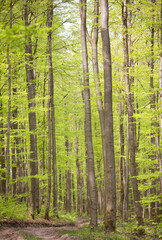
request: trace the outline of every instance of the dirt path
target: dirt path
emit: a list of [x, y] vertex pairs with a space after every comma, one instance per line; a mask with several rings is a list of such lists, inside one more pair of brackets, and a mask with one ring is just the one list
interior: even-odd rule
[[88, 224], [85, 220], [81, 218], [77, 218], [76, 221], [76, 225], [67, 223], [69, 224], [64, 225], [62, 224], [56, 225], [53, 223], [48, 223], [47, 221], [43, 222], [34, 223], [17, 221], [10, 221], [2, 222], [2, 225], [0, 227], [0, 240], [24, 240], [26, 236], [31, 237], [35, 237], [39, 238], [43, 240], [58, 240], [56, 239], [65, 240], [81, 240], [81, 238], [77, 237], [69, 237], [67, 233], [63, 235], [59, 233], [60, 230], [64, 230], [66, 231], [78, 229], [80, 227], [84, 224]]

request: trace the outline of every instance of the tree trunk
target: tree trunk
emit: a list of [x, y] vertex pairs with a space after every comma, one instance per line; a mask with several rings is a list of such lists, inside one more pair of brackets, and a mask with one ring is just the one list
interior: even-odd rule
[[[79, 148], [78, 135], [76, 138], [75, 147], [76, 159], [76, 163], [77, 179], [77, 212], [79, 216], [82, 216], [83, 210], [83, 178], [82, 173], [83, 175], [81, 168], [81, 164], [78, 153], [79, 152]], [[75, 129], [77, 132], [77, 122], [75, 122]]]
[[[43, 113], [43, 134], [42, 151], [42, 159], [40, 159], [40, 170], [43, 177], [45, 174], [45, 154], [46, 138], [46, 114], [44, 110]], [[43, 92], [43, 102], [42, 100], [43, 109], [45, 109], [45, 104], [46, 88], [46, 82], [47, 74], [45, 69], [44, 71], [44, 75]], [[40, 192], [41, 190], [40, 195], [41, 193], [40, 200], [40, 207], [43, 203], [44, 205], [45, 189], [46, 189], [45, 185], [45, 181], [44, 180], [40, 181], [42, 182], [41, 184], [42, 186]], [[47, 58], [46, 57], [45, 66], [45, 68], [47, 63]]]
[[127, 119], [127, 146], [126, 161], [125, 175], [125, 179], [124, 192], [123, 210], [123, 221], [127, 221], [128, 219], [128, 202], [129, 198], [128, 200], [129, 190], [129, 124]]
[[[37, 128], [36, 121], [36, 114], [34, 110], [36, 105], [35, 102], [35, 84], [34, 73], [33, 64], [32, 47], [31, 36], [29, 33], [29, 35], [25, 37], [27, 42], [25, 47], [26, 73], [28, 92], [28, 101], [29, 115], [28, 113], [29, 121], [30, 141], [30, 159], [31, 177], [32, 175], [31, 182], [31, 214], [32, 218], [34, 218], [35, 212], [36, 209], [39, 214], [39, 179], [34, 176], [38, 175], [38, 168], [37, 147], [37, 136], [36, 132]], [[29, 14], [29, 9], [27, 4], [28, 0], [24, 0], [25, 13], [24, 17], [25, 19], [25, 26], [27, 29], [30, 25]]]
[[[160, 73], [159, 84], [160, 94], [159, 93], [160, 97], [159, 95], [160, 101], [160, 108], [161, 112], [160, 117], [160, 143], [159, 145], [161, 146], [162, 140], [162, 0], [161, 1], [161, 31], [160, 44], [161, 48], [160, 57]], [[158, 151], [160, 151], [160, 155], [159, 162], [160, 171], [162, 171], [162, 154], [160, 150]], [[162, 175], [160, 178], [160, 192], [162, 195]], [[161, 210], [162, 208], [162, 199], [161, 201]], [[159, 149], [161, 149], [160, 147]], [[162, 213], [162, 210], [161, 211]]]
[[49, 161], [48, 165], [49, 181], [48, 179], [49, 184], [48, 191], [49, 192], [47, 202], [47, 206], [49, 212], [50, 201], [51, 185], [51, 154], [52, 156], [53, 179], [53, 210], [54, 216], [58, 217], [58, 213], [57, 194], [57, 173], [56, 154], [56, 150], [55, 131], [55, 118], [54, 99], [54, 86], [53, 69], [52, 50], [52, 32], [51, 27], [52, 29], [53, 13], [53, 1], [49, 0], [48, 2], [47, 19], [47, 25], [49, 29], [48, 34], [48, 48], [49, 56], [48, 60], [49, 70], [48, 91], [49, 96], [48, 109], [48, 115], [49, 135], [49, 154], [48, 161]]
[[88, 33], [87, 32], [87, 36], [92, 48], [92, 59], [93, 71], [95, 87], [96, 90], [97, 104], [99, 116], [101, 129], [102, 145], [103, 159], [105, 165], [105, 153], [106, 149], [105, 140], [105, 128], [104, 111], [102, 97], [101, 87], [99, 75], [98, 56], [98, 29], [99, 19], [98, 21], [99, 15], [99, 1], [97, 0], [95, 0], [94, 13], [93, 33], [93, 38], [90, 37]]
[[128, 112], [128, 116], [129, 136], [129, 140], [130, 160], [130, 168], [132, 183], [134, 199], [135, 207], [135, 211], [137, 219], [139, 225], [143, 225], [142, 212], [142, 208], [140, 202], [140, 193], [138, 189], [137, 175], [137, 171], [135, 159], [136, 147], [136, 137], [135, 120], [133, 116], [134, 112], [134, 108], [133, 97], [130, 88], [129, 71], [129, 60], [128, 45], [128, 41], [127, 20], [127, 6], [128, 2], [127, 0], [123, 0], [122, 18], [123, 22], [123, 36], [124, 56], [124, 76], [126, 88], [127, 108]]
[[[119, 208], [119, 212], [123, 220], [124, 211], [126, 210], [124, 206], [124, 192], [126, 180], [126, 174], [125, 159], [125, 155], [124, 136], [124, 122], [123, 124], [124, 116], [124, 96], [123, 91], [120, 87], [119, 92], [119, 117], [120, 121], [119, 124], [120, 140], [120, 148], [119, 167]], [[117, 76], [119, 85], [123, 86], [123, 79], [120, 79], [119, 71], [119, 67], [117, 65]], [[117, 39], [116, 46], [116, 57], [118, 57], [118, 48], [119, 48], [118, 44], [118, 40]], [[116, 32], [115, 34], [118, 39], [118, 35]]]
[[77, 212], [76, 211], [76, 200], [75, 187], [74, 178], [74, 174], [71, 174], [72, 180], [72, 198], [73, 202], [72, 200], [73, 211]]
[[69, 212], [70, 214], [71, 210], [71, 172], [69, 160], [70, 148], [70, 144], [68, 139], [66, 135], [65, 140], [66, 138], [65, 143], [67, 156], [67, 160], [66, 165], [67, 163], [66, 176], [66, 202], [65, 206], [66, 208], [66, 212]]
[[66, 172], [66, 212], [67, 212], [71, 213], [71, 186], [72, 188], [71, 184], [72, 186], [71, 181], [71, 171], [69, 168]]
[[57, 190], [57, 171], [56, 152], [56, 148], [55, 129], [55, 116], [54, 97], [54, 84], [53, 69], [52, 50], [52, 30], [51, 30], [53, 23], [52, 25], [53, 17], [53, 8], [54, 10], [53, 1], [51, 0], [49, 0], [48, 5], [48, 22], [47, 24], [50, 30], [49, 30], [48, 34], [49, 60], [49, 75], [51, 91], [50, 93], [51, 101], [51, 116], [52, 132], [52, 136], [51, 134], [52, 140], [52, 159], [53, 177], [53, 212], [55, 217], [58, 217], [58, 209]]
[[0, 93], [0, 144], [1, 142], [0, 147], [0, 166], [1, 164], [0, 174], [2, 178], [0, 181], [1, 192], [0, 190], [0, 192], [2, 196], [5, 195], [6, 191], [6, 187], [5, 170], [5, 159], [4, 155], [5, 157], [4, 143], [4, 139], [3, 122], [3, 105], [1, 99], [1, 91]]
[[[123, 212], [124, 196], [124, 190], [125, 176], [124, 171], [125, 173], [125, 165], [124, 148], [124, 126], [123, 122], [124, 112], [124, 103], [120, 96], [120, 127], [120, 151], [119, 168], [119, 184], [120, 182], [119, 191], [120, 191], [119, 196], [119, 208], [122, 219], [123, 219]], [[121, 91], [120, 94], [121, 96]]]
[[116, 191], [115, 168], [114, 150], [113, 127], [113, 123], [112, 100], [112, 76], [111, 55], [110, 46], [109, 29], [108, 25], [109, 13], [108, 1], [106, 0], [101, 0], [101, 27], [102, 45], [103, 53], [104, 75], [104, 102], [105, 124], [105, 134], [106, 150], [105, 173], [105, 207], [106, 205], [105, 214], [105, 227], [107, 231], [115, 231], [116, 227]]
[[[6, 172], [6, 199], [8, 198], [9, 188], [10, 171], [10, 128], [11, 122], [10, 124], [11, 118], [11, 65], [10, 61], [9, 46], [7, 48], [7, 53], [8, 69], [9, 70], [8, 77], [8, 98], [9, 96], [8, 105], [8, 118], [7, 135], [7, 139], [6, 156], [7, 161]], [[11, 0], [10, 8], [10, 12], [12, 12], [12, 7], [11, 7], [12, 2]], [[12, 15], [12, 13], [10, 13], [10, 18]], [[11, 22], [11, 19], [10, 20]]]
[[51, 192], [51, 136], [52, 132], [51, 121], [51, 101], [50, 94], [51, 88], [50, 83], [50, 79], [49, 77], [48, 88], [48, 92], [49, 96], [48, 103], [48, 155], [47, 166], [48, 176], [48, 180], [47, 197], [46, 204], [45, 217], [43, 218], [48, 219], [49, 219], [50, 202]]
[[[14, 197], [16, 193], [16, 166], [17, 158], [19, 158], [18, 151], [19, 153], [19, 148], [18, 146], [19, 142], [17, 134], [18, 134], [18, 125], [17, 118], [16, 120], [18, 113], [18, 111], [17, 106], [13, 111], [12, 113], [13, 117], [12, 129], [13, 129], [15, 133], [14, 140], [14, 146], [12, 148], [12, 166], [13, 164], [12, 171], [12, 180], [13, 182], [12, 193]], [[13, 97], [17, 96], [16, 95], [17, 89], [15, 88], [13, 88]]]
[[[7, 161], [6, 172], [6, 199], [8, 198], [9, 188], [10, 171], [10, 137], [11, 115], [11, 76], [12, 72], [11, 67], [10, 54], [9, 50], [10, 48], [8, 44], [7, 49], [7, 53], [8, 69], [8, 99], [9, 97], [8, 104], [8, 120], [7, 135], [7, 139], [6, 156]], [[12, 0], [10, 2], [10, 30], [12, 27], [12, 6], [13, 8]]]
[[95, 179], [94, 159], [92, 141], [91, 117], [91, 110], [90, 97], [89, 80], [88, 59], [87, 45], [86, 36], [86, 0], [80, 0], [80, 4], [81, 4], [80, 8], [81, 24], [81, 34], [82, 54], [83, 67], [84, 85], [84, 93], [85, 113], [85, 134], [86, 144], [88, 156], [88, 178], [89, 182], [90, 198], [90, 209], [91, 223], [92, 227], [96, 226], [97, 224], [97, 191]]

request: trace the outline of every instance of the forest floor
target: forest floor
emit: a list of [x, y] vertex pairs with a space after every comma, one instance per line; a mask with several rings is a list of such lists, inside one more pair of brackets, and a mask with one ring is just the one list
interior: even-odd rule
[[[34, 220], [22, 220], [4, 219], [0, 219], [0, 240], [82, 240], [84, 239], [77, 236], [69, 236], [72, 235], [79, 235], [74, 233], [84, 231], [86, 232], [86, 228], [88, 228], [89, 222], [86, 218], [76, 217], [75, 223], [65, 219], [53, 220], [46, 220], [42, 219]], [[118, 237], [113, 236], [109, 235], [102, 237], [102, 232], [96, 237], [90, 234], [83, 238], [89, 240], [91, 239], [96, 240], [112, 239], [131, 240], [157, 240], [162, 239], [157, 236], [146, 235], [142, 237], [139, 237], [124, 233], [118, 231]], [[80, 233], [79, 236], [83, 236]]]
[[65, 240], [80, 240], [82, 239], [76, 236], [68, 236], [68, 234], [62, 234], [58, 231], [70, 231], [79, 229], [79, 228], [85, 224], [88, 224], [87, 220], [86, 220], [82, 218], [76, 218], [76, 220], [75, 224], [70, 222], [64, 223], [60, 223], [60, 222], [56, 224], [54, 221], [45, 221], [47, 220], [40, 221], [34, 220], [36, 221], [9, 220], [1, 220], [0, 223], [0, 240], [30, 240], [58, 240], [56, 239]]

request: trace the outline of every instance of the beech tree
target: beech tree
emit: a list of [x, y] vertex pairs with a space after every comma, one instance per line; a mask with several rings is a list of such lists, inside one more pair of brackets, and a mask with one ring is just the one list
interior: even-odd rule
[[136, 139], [135, 120], [133, 116], [134, 112], [134, 108], [133, 95], [130, 88], [131, 84], [129, 76], [129, 60], [128, 43], [128, 39], [127, 10], [127, 6], [128, 2], [127, 0], [123, 0], [122, 18], [123, 20], [123, 36], [124, 56], [124, 76], [126, 88], [127, 107], [128, 113], [128, 127], [129, 141], [130, 161], [130, 170], [132, 179], [133, 195], [135, 204], [135, 208], [137, 220], [139, 225], [143, 225], [142, 210], [140, 202], [140, 194], [138, 189], [137, 176], [137, 169], [135, 161], [136, 145]]
[[106, 0], [101, 0], [101, 25], [102, 45], [103, 53], [104, 75], [104, 103], [105, 125], [105, 135], [106, 149], [106, 153], [105, 158], [106, 156], [105, 165], [105, 201], [105, 206], [106, 204], [104, 220], [106, 230], [110, 231], [114, 231], [116, 227], [116, 188], [115, 169], [114, 148], [113, 127], [113, 123], [112, 100], [112, 74], [111, 57], [110, 42], [108, 22], [109, 18], [108, 1]]
[[[160, 109], [162, 109], [162, 0], [161, 3], [161, 15], [160, 13], [161, 20], [161, 24], [160, 28], [161, 32], [160, 39], [160, 45], [161, 49], [160, 54], [160, 76], [159, 81], [160, 97]], [[160, 134], [160, 141], [162, 141], [162, 112], [160, 115], [160, 125], [161, 129]], [[159, 161], [160, 171], [162, 171], [162, 155], [160, 150], [159, 155]], [[162, 194], [162, 175], [160, 178], [160, 191]], [[161, 207], [162, 205], [162, 200], [161, 202]]]
[[[26, 71], [26, 77], [28, 90], [29, 112], [28, 117], [29, 115], [29, 121], [30, 141], [30, 157], [31, 177], [32, 175], [31, 182], [31, 215], [33, 219], [35, 215], [35, 211], [39, 212], [39, 179], [37, 178], [38, 172], [38, 167], [37, 146], [37, 135], [36, 131], [37, 129], [36, 118], [36, 114], [34, 110], [36, 105], [35, 104], [35, 83], [34, 72], [33, 61], [32, 44], [31, 33], [29, 32], [27, 37], [26, 35], [26, 40], [27, 42], [25, 48]], [[24, 12], [25, 26], [26, 26], [28, 30], [31, 23], [31, 20], [29, 16], [29, 11], [28, 1], [24, 0]]]
[[[48, 105], [48, 156], [48, 187], [47, 204], [46, 209], [45, 218], [49, 219], [50, 200], [51, 190], [51, 162], [53, 167], [53, 211], [55, 216], [58, 216], [57, 195], [57, 174], [56, 155], [56, 151], [55, 130], [55, 119], [54, 98], [54, 82], [53, 71], [52, 50], [52, 30], [53, 12], [54, 8], [53, 3], [52, 1], [48, 1], [47, 20], [47, 25], [49, 29], [48, 36], [48, 49], [49, 55], [48, 60], [49, 70], [48, 91], [49, 96]], [[51, 161], [51, 155], [52, 157], [52, 162]]]
[[81, 29], [81, 36], [82, 52], [83, 70], [84, 88], [84, 92], [85, 122], [85, 138], [87, 151], [88, 163], [88, 177], [90, 196], [90, 207], [91, 225], [96, 227], [97, 223], [97, 192], [95, 179], [94, 158], [93, 152], [92, 137], [91, 116], [91, 109], [90, 96], [89, 79], [88, 58], [87, 48], [86, 29], [86, 4], [87, 4], [85, 0], [81, 0], [80, 3]]

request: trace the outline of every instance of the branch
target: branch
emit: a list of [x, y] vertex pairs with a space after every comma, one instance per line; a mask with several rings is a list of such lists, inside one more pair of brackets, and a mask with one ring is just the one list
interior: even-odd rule
[[0, 93], [1, 91], [8, 81], [8, 79], [7, 79], [0, 89]]

